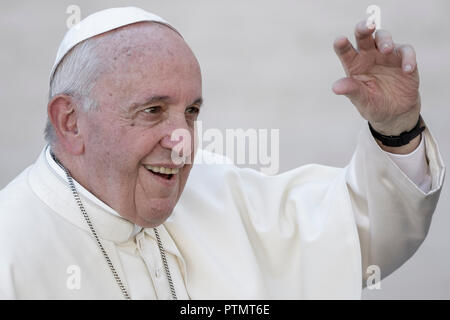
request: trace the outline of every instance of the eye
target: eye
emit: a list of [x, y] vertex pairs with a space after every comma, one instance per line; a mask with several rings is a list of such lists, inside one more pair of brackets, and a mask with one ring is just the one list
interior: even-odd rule
[[196, 115], [199, 114], [200, 110], [199, 108], [195, 106], [190, 106], [192, 107], [188, 107], [185, 112], [188, 114], [192, 115]]
[[148, 107], [143, 110], [142, 111], [149, 114], [155, 114], [161, 111], [162, 107], [160, 106], [151, 106], [153, 107]]

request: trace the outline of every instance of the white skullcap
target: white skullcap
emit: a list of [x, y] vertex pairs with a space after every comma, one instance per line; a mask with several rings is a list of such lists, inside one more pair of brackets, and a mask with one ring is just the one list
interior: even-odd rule
[[123, 7], [119, 8], [112, 8], [96, 12], [90, 15], [84, 19], [67, 31], [58, 49], [56, 59], [50, 74], [50, 80], [52, 77], [57, 67], [66, 54], [75, 46], [81, 42], [87, 39], [123, 26], [143, 21], [156, 22], [166, 25], [175, 31], [179, 34], [179, 32], [166, 21], [160, 17], [136, 7]]

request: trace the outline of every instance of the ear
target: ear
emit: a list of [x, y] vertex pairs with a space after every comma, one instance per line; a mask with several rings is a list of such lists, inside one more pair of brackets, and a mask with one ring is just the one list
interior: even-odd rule
[[75, 155], [79, 155], [83, 153], [84, 149], [84, 142], [78, 128], [78, 122], [79, 118], [75, 106], [74, 98], [68, 95], [61, 94], [56, 96], [49, 102], [47, 110], [49, 119], [53, 126], [59, 143], [64, 150], [70, 154]]

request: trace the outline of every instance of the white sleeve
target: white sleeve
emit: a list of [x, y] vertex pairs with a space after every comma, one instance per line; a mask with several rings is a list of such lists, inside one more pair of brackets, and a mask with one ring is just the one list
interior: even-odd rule
[[425, 139], [421, 137], [421, 141], [419, 145], [415, 150], [408, 154], [396, 154], [390, 153], [385, 151], [396, 165], [426, 194], [431, 188], [431, 182], [432, 180], [428, 164], [426, 157], [425, 147]]
[[[367, 266], [376, 265], [381, 269], [381, 278], [385, 277], [398, 268], [414, 254], [427, 235], [445, 177], [445, 167], [437, 143], [427, 127], [422, 133], [423, 145], [408, 155], [404, 156], [390, 155], [379, 146], [367, 127], [362, 132], [358, 144], [351, 162], [347, 169], [347, 181], [360, 240], [363, 270], [363, 278], [369, 276]], [[426, 192], [418, 185], [422, 184], [426, 188], [422, 173], [428, 170], [431, 177], [431, 185]], [[395, 161], [405, 160], [410, 166]]]

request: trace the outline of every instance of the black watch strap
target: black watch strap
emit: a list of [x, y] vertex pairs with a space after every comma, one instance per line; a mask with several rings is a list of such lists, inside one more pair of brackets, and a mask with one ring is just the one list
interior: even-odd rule
[[380, 140], [383, 145], [393, 147], [399, 147], [407, 144], [417, 136], [425, 130], [425, 126], [421, 126], [422, 119], [419, 115], [419, 120], [413, 129], [409, 131], [406, 131], [397, 136], [390, 136], [384, 135], [374, 130], [369, 122], [369, 127], [372, 134], [376, 139]]

